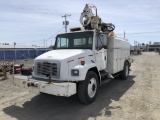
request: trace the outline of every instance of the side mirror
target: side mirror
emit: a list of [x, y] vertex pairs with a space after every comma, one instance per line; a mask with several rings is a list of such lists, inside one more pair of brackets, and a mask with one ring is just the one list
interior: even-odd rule
[[101, 50], [102, 48], [107, 49], [107, 46], [106, 45], [102, 47], [97, 48], [99, 47], [96, 47], [96, 50]]
[[106, 49], [107, 49], [107, 45], [104, 45], [103, 48]]
[[51, 48], [53, 48], [54, 51], [55, 49], [55, 45]]

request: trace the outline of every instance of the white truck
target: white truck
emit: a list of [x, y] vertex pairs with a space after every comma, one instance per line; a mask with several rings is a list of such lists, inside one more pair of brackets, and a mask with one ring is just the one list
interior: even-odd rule
[[[85, 104], [90, 104], [95, 100], [99, 86], [113, 79], [119, 74], [121, 79], [126, 80], [129, 74], [129, 68], [131, 64], [130, 53], [130, 43], [125, 39], [114, 36], [112, 32], [114, 29], [114, 25], [110, 24], [102, 23], [101, 19], [97, 15], [93, 15], [92, 10], [93, 6], [95, 9], [95, 6], [86, 5], [81, 15], [80, 20], [84, 28], [76, 28], [70, 29], [69, 33], [58, 34], [56, 38], [54, 50], [45, 53], [37, 57], [34, 61], [32, 77], [29, 78], [24, 76], [14, 76], [14, 84], [17, 86], [29, 89], [29, 91], [37, 94], [44, 93], [50, 94], [52, 95], [69, 97], [77, 93], [80, 101]], [[86, 19], [83, 21], [83, 17]]]

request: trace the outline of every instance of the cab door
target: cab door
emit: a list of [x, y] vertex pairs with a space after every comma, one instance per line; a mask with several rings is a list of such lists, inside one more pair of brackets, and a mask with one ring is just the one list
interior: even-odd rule
[[106, 45], [107, 47], [106, 43], [107, 45], [107, 35], [105, 34], [98, 34], [98, 32], [95, 36], [95, 50], [94, 55], [95, 53], [95, 59], [98, 69], [101, 70], [106, 69], [107, 57], [107, 50]]

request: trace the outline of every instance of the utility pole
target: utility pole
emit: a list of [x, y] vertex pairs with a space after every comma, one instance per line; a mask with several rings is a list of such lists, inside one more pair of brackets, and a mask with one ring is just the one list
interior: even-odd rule
[[47, 47], [47, 39], [46, 41], [46, 49]]
[[14, 49], [16, 44], [14, 41]]
[[124, 39], [125, 37], [125, 29], [124, 31]]
[[45, 39], [43, 40], [44, 44], [44, 49], [45, 47]]
[[67, 25], [69, 25], [69, 21], [67, 21], [67, 16], [70, 17], [72, 15], [70, 14], [64, 14], [66, 15], [61, 16], [65, 18], [65, 21], [63, 21], [63, 25], [65, 25], [65, 32], [67, 32]]

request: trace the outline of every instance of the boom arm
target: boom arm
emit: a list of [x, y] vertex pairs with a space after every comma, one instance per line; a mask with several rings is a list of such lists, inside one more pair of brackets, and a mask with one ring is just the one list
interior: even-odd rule
[[[86, 6], [84, 8], [82, 13], [81, 14], [80, 18], [80, 22], [85, 29], [88, 30], [92, 30], [97, 29], [95, 30], [106, 32], [108, 33], [114, 30], [115, 28], [115, 26], [111, 23], [103, 23], [101, 19], [97, 14], [97, 8], [93, 5], [86, 4]], [[96, 14], [96, 15], [93, 14], [92, 9], [94, 9]]]

